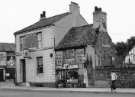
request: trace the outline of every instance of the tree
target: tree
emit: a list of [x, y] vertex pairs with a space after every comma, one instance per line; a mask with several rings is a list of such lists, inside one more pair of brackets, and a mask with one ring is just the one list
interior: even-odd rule
[[128, 48], [126, 43], [122, 42], [119, 42], [115, 44], [116, 54], [116, 58], [117, 56], [116, 61], [118, 67], [118, 65], [121, 66], [123, 65], [123, 60], [124, 62], [125, 56], [126, 56], [128, 52]]
[[135, 45], [135, 37], [132, 37], [126, 40], [128, 41], [125, 42], [119, 42], [115, 44], [115, 48], [117, 52], [116, 54], [117, 56], [116, 60], [117, 58], [117, 64], [119, 64], [123, 65], [124, 60], [126, 56], [129, 52]]
[[125, 43], [123, 42], [119, 42], [115, 44], [115, 48], [117, 52], [116, 53], [117, 56], [125, 56], [127, 54], [128, 50], [127, 51], [128, 47], [126, 46], [129, 46]]

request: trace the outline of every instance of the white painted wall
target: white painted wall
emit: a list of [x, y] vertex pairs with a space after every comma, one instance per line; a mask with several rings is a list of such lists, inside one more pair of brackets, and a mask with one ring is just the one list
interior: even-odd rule
[[[26, 59], [26, 80], [29, 82], [54, 82], [55, 80], [55, 54], [53, 58], [50, 58], [50, 53], [54, 53], [53, 46], [54, 48], [54, 35], [55, 37], [55, 46], [62, 40], [64, 36], [68, 31], [70, 29], [75, 26], [80, 26], [88, 24], [83, 17], [79, 14], [71, 14], [67, 16], [66, 16], [62, 19], [54, 24], [56, 25], [54, 26], [50, 26], [40, 29], [31, 31], [27, 33], [16, 35], [15, 39], [16, 43], [16, 52], [23, 53], [20, 50], [20, 36], [21, 36], [33, 33], [42, 32], [42, 44], [43, 44], [42, 48], [37, 50], [37, 51], [31, 53], [32, 59]], [[39, 75], [37, 75], [36, 70], [36, 57], [38, 57], [39, 56], [43, 56], [44, 66], [44, 73]], [[20, 63], [19, 60], [23, 57], [21, 56], [17, 56], [16, 60], [17, 76], [17, 81], [20, 82], [22, 81], [21, 71], [20, 67]], [[51, 48], [52, 49], [47, 49], [47, 48]]]
[[[26, 66], [27, 70], [27, 81], [30, 82], [55, 82], [55, 68], [54, 59], [54, 55], [51, 59], [50, 54], [50, 53], [54, 53], [54, 50], [52, 49], [48, 49], [50, 50], [46, 50], [34, 52], [31, 53], [32, 59], [28, 59], [26, 60], [27, 68]], [[38, 56], [43, 56], [43, 66], [44, 70], [43, 71], [45, 72], [38, 74], [37, 73], [37, 64], [36, 57], [40, 57]]]
[[55, 28], [54, 26], [55, 32], [55, 45], [57, 46], [62, 39], [63, 39], [66, 34], [72, 27], [76, 27], [84, 25], [87, 25], [88, 24], [84, 18], [79, 14], [75, 15], [77, 14], [71, 14], [67, 16], [59, 21], [55, 23]]
[[[42, 48], [38, 49], [34, 52], [30, 52], [32, 59], [26, 59], [26, 81], [29, 82], [54, 82], [55, 80], [55, 63], [54, 59], [55, 55], [53, 47], [54, 45], [54, 29], [53, 31], [52, 27], [46, 27], [46, 28], [38, 30], [35, 30], [27, 33], [21, 34], [16, 36], [16, 51], [20, 53], [20, 55], [21, 55], [22, 52], [20, 50], [20, 41], [19, 37], [25, 35], [33, 33], [36, 33], [41, 31], [42, 33], [42, 44], [43, 44]], [[39, 56], [43, 56], [44, 72], [43, 74], [37, 74], [37, 66], [36, 57], [38, 57]], [[21, 56], [17, 56], [16, 58], [17, 78], [17, 82], [21, 82], [22, 81], [22, 77], [20, 65], [20, 59], [23, 59], [23, 57]], [[54, 53], [53, 58], [50, 57], [50, 53]], [[51, 50], [50, 48], [51, 46]]]
[[[129, 53], [125, 58], [125, 63], [129, 63], [135, 64], [135, 45], [129, 52]], [[131, 62], [129, 62], [129, 61], [130, 61]]]
[[87, 55], [92, 57], [92, 65], [94, 69], [96, 65], [97, 67], [98, 65], [98, 58], [95, 52], [95, 48], [90, 45], [88, 45], [86, 49], [86, 54], [89, 54]]

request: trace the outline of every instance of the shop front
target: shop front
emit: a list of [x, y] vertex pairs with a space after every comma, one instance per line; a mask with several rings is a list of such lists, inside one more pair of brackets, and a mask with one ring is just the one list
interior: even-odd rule
[[77, 66], [77, 64], [75, 68], [71, 68], [69, 65], [65, 65], [68, 66], [66, 68], [62, 67], [63, 68], [58, 68], [56, 69], [57, 81], [57, 87], [78, 87], [79, 83], [79, 71], [78, 73], [79, 69]]
[[84, 55], [84, 49], [67, 49], [69, 50], [57, 51], [56, 54], [56, 81], [57, 79], [56, 83], [57, 87], [66, 87], [70, 88], [85, 87], [84, 82], [85, 79], [83, 78], [85, 78], [84, 73], [84, 63], [83, 59]]

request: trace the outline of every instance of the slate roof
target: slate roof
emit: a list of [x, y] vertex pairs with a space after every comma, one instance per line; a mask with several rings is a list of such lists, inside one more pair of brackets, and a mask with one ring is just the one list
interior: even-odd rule
[[15, 51], [15, 44], [13, 43], [0, 43], [0, 52], [13, 51]]
[[47, 18], [41, 19], [37, 22], [25, 28], [14, 33], [14, 35], [22, 33], [29, 31], [30, 31], [41, 28], [52, 25], [54, 25], [54, 23], [58, 21], [71, 13], [68, 12], [66, 13], [65, 13], [57, 15]]
[[96, 36], [95, 33], [92, 31], [96, 31], [93, 29], [93, 25], [92, 24], [90, 25], [86, 25], [78, 27], [74, 27], [69, 30], [67, 34], [66, 34], [62, 40], [55, 49], [57, 50], [62, 49], [68, 48], [81, 46], [85, 46], [89, 44], [93, 45], [94, 44], [96, 39], [95, 40]]

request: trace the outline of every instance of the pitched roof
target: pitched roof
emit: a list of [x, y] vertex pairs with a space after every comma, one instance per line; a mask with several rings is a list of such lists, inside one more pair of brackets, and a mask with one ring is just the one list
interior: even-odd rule
[[54, 23], [58, 21], [64, 17], [70, 14], [68, 11], [67, 13], [65, 13], [57, 15], [47, 18], [40, 19], [39, 21], [25, 28], [14, 33], [14, 35], [22, 33], [29, 31], [30, 31], [44, 27], [52, 25], [54, 25]]
[[0, 43], [0, 52], [7, 51], [15, 51], [15, 44], [13, 43]]
[[58, 45], [57, 47], [56, 45], [56, 50], [61, 49], [75, 47], [80, 46], [84, 46], [90, 44], [94, 44], [95, 40], [95, 35], [91, 32], [96, 31], [91, 27], [93, 27], [92, 23], [91, 25], [86, 25], [78, 27], [74, 27], [70, 29], [68, 33], [66, 34], [62, 40]]

